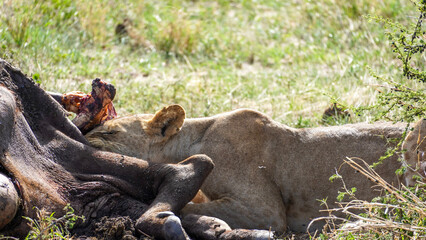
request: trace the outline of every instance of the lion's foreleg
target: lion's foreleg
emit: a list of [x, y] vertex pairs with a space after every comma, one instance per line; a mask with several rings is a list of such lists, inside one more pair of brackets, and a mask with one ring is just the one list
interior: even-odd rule
[[182, 220], [182, 224], [189, 234], [194, 237], [198, 239], [215, 240], [215, 239], [226, 240], [241, 240], [245, 239], [258, 240], [266, 240], [273, 239], [274, 232], [266, 230], [254, 230], [238, 229], [232, 230], [227, 223], [220, 219], [214, 217], [204, 216], [192, 214], [187, 214]]
[[284, 232], [287, 225], [285, 212], [273, 215], [278, 210], [261, 209], [261, 203], [257, 203], [235, 199], [228, 197], [214, 200], [206, 203], [194, 204], [187, 204], [181, 211], [181, 215], [185, 218], [186, 215], [192, 214], [209, 216], [218, 218], [226, 222], [233, 229], [271, 229], [275, 231]]

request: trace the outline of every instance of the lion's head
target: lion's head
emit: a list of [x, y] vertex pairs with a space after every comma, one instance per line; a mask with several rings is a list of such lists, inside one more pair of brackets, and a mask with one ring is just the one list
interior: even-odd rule
[[155, 114], [144, 114], [118, 118], [113, 120], [107, 121], [102, 125], [95, 128], [85, 136], [92, 146], [103, 150], [115, 152], [130, 156], [137, 157], [148, 160], [150, 159], [149, 152], [151, 146], [167, 141], [171, 137], [175, 135], [181, 128], [184, 122], [185, 116], [185, 110], [179, 105], [172, 105], [163, 108]]

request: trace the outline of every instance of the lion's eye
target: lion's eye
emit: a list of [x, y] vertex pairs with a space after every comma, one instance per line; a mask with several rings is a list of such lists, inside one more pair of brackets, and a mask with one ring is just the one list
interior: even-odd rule
[[102, 132], [102, 134], [107, 135], [109, 135], [117, 133], [119, 131], [104, 131], [106, 132]]

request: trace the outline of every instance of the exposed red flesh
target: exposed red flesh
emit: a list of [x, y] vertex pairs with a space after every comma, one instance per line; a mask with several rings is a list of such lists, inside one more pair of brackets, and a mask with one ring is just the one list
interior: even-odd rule
[[67, 111], [76, 113], [77, 115], [72, 121], [80, 130], [84, 134], [90, 131], [90, 130], [106, 121], [117, 117], [117, 114], [113, 105], [112, 100], [114, 99], [116, 91], [114, 86], [97, 78], [92, 81], [92, 91], [89, 95], [79, 91], [70, 92], [62, 95], [61, 103]]

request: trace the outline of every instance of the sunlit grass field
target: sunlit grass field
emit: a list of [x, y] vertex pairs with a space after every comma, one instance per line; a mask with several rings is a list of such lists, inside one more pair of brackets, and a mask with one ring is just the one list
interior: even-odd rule
[[137, 113], [154, 112], [166, 105], [177, 103], [185, 108], [189, 117], [209, 116], [238, 108], [251, 108], [264, 112], [278, 121], [294, 127], [306, 127], [369, 120], [371, 116], [365, 115], [326, 123], [322, 121], [322, 113], [332, 102], [336, 101], [346, 106], [368, 105], [375, 102], [377, 82], [369, 72], [368, 67], [378, 74], [399, 81], [400, 66], [393, 56], [382, 25], [367, 20], [366, 15], [378, 15], [405, 23], [412, 23], [417, 16], [414, 6], [408, 1], [388, 0], [325, 0], [319, 1], [297, 0], [219, 1], [187, 0], [164, 1], [60, 0], [41, 1], [29, 0], [0, 0], [0, 57], [20, 68], [48, 91], [65, 92], [76, 90], [90, 91], [91, 80], [98, 77], [114, 84], [117, 88], [116, 107], [120, 116]]

